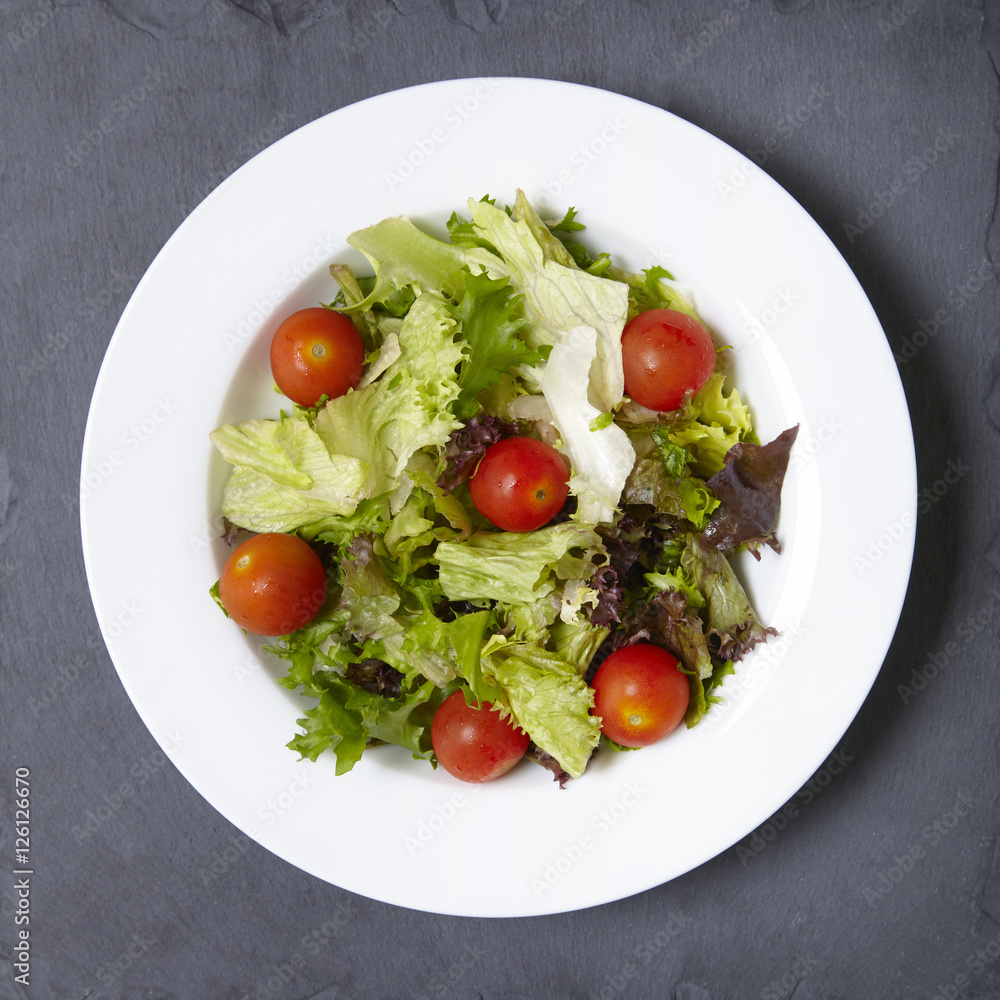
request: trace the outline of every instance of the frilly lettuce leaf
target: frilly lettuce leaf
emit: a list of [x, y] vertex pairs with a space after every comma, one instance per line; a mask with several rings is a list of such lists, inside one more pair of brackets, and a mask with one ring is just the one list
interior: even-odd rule
[[724, 468], [726, 453], [740, 441], [755, 440], [749, 410], [742, 401], [739, 391], [733, 388], [727, 396], [723, 392], [725, 376], [717, 372], [711, 376], [708, 382], [690, 404], [692, 419], [678, 426], [669, 426], [667, 433], [673, 443], [687, 449], [692, 459], [692, 471], [703, 477], [710, 476]]
[[353, 514], [364, 494], [365, 470], [360, 460], [349, 456], [331, 456], [319, 435], [304, 420], [284, 417], [279, 420], [250, 420], [237, 425], [226, 425], [212, 432], [209, 436], [224, 458], [236, 467], [223, 491], [221, 513], [233, 524], [257, 532], [289, 532], [332, 516], [347, 516]]
[[319, 702], [314, 708], [306, 710], [304, 718], [297, 720], [303, 731], [286, 744], [303, 757], [315, 761], [324, 750], [332, 748], [336, 758], [337, 775], [348, 772], [360, 758], [370, 739], [377, 739], [396, 744], [410, 750], [414, 757], [429, 758], [433, 755], [429, 729], [435, 712], [445, 692], [428, 680], [393, 699], [367, 691], [333, 673], [327, 673], [318, 677], [315, 685]]
[[701, 319], [691, 302], [674, 284], [673, 275], [661, 266], [656, 265], [637, 273], [626, 272], [614, 267], [609, 267], [606, 272], [609, 277], [625, 283], [628, 287], [629, 303], [628, 319], [632, 318], [639, 313], [655, 308], [667, 308], [684, 313], [701, 323]]
[[450, 600], [498, 601], [510, 604], [530, 604], [548, 597], [555, 589], [557, 580], [579, 576], [579, 558], [561, 563], [576, 548], [595, 555], [600, 549], [600, 538], [595, 532], [581, 525], [566, 522], [525, 533], [497, 532], [475, 532], [465, 541], [440, 542], [434, 556], [439, 568], [439, 580], [445, 594]]
[[468, 346], [468, 355], [462, 365], [459, 377], [460, 394], [454, 407], [456, 415], [463, 420], [473, 418], [479, 411], [478, 397], [483, 391], [499, 382], [505, 374], [521, 365], [533, 365], [542, 360], [541, 352], [529, 348], [519, 335], [525, 320], [518, 315], [518, 301], [506, 278], [492, 279], [484, 272], [476, 274], [467, 274], [465, 278], [465, 294], [452, 312], [461, 325], [462, 336]]
[[358, 536], [351, 545], [341, 563], [343, 578], [340, 609], [348, 614], [344, 629], [360, 642], [372, 640], [384, 642], [388, 637], [401, 634], [405, 627], [394, 616], [400, 607], [401, 596], [386, 575], [379, 560], [375, 556], [371, 540], [365, 536]]
[[[399, 331], [400, 356], [391, 364], [377, 383], [333, 399], [316, 416], [316, 430], [332, 455], [346, 455], [360, 463], [365, 472], [364, 494], [371, 497], [396, 490], [412, 454], [422, 448], [434, 445], [443, 447], [452, 431], [460, 424], [447, 407], [460, 394], [455, 370], [465, 350], [454, 338], [455, 322], [441, 297], [425, 293], [416, 298]], [[393, 507], [398, 510], [406, 498], [404, 494]]]
[[559, 344], [566, 332], [581, 325], [592, 327], [597, 333], [597, 350], [590, 368], [589, 397], [599, 413], [612, 410], [622, 399], [624, 387], [621, 347], [621, 335], [628, 309], [628, 293], [625, 285], [589, 274], [577, 267], [553, 259], [553, 246], [541, 244], [534, 232], [541, 220], [526, 222], [527, 204], [521, 193], [522, 217], [515, 218], [488, 202], [469, 201], [474, 230], [494, 247], [502, 260], [484, 250], [470, 250], [467, 255], [494, 275], [509, 274], [514, 291], [523, 294], [526, 323], [523, 336], [531, 348]]
[[549, 651], [528, 643], [509, 642], [502, 636], [495, 636], [483, 649], [483, 670], [501, 685], [506, 696], [505, 705], [530, 735], [537, 746], [553, 756], [572, 777], [580, 777], [593, 751], [600, 741], [600, 722], [589, 713], [593, 705], [593, 691], [585, 682], [576, 665]]
[[697, 535], [691, 534], [687, 538], [680, 562], [688, 580], [692, 581], [706, 598], [706, 632], [713, 655], [724, 661], [739, 660], [759, 642], [764, 642], [769, 634], [776, 634], [775, 630], [764, 626], [758, 619], [732, 567], [722, 552], [703, 549]]
[[363, 300], [350, 302], [342, 311], [350, 313], [369, 310], [373, 304], [386, 302], [400, 289], [410, 286], [417, 292], [435, 292], [449, 298], [458, 298], [464, 289], [465, 252], [459, 247], [439, 240], [423, 232], [403, 217], [391, 217], [369, 227], [355, 232], [348, 237], [348, 243], [361, 251], [368, 259], [377, 275], [374, 286]]

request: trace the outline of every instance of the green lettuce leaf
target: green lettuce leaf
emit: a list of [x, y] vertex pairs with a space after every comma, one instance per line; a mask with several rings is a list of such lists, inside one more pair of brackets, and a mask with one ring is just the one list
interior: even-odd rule
[[572, 777], [580, 777], [600, 739], [600, 722], [589, 712], [593, 705], [593, 691], [584, 681], [576, 665], [565, 660], [555, 653], [527, 644], [504, 641], [501, 635], [484, 649], [483, 668], [503, 687], [510, 710], [538, 747], [553, 756]]
[[622, 499], [626, 504], [651, 506], [657, 511], [675, 518], [685, 518], [686, 509], [680, 495], [680, 490], [678, 482], [665, 475], [662, 461], [657, 454], [649, 454], [637, 460], [628, 476], [623, 490]]
[[632, 318], [639, 313], [656, 308], [667, 308], [684, 313], [700, 323], [703, 322], [692, 304], [673, 283], [674, 276], [662, 266], [657, 265], [637, 273], [626, 272], [610, 266], [606, 272], [609, 277], [625, 283], [628, 288], [629, 305], [628, 318]]
[[405, 635], [386, 644], [386, 660], [402, 672], [413, 675], [421, 674], [443, 688], [458, 676], [465, 680], [477, 701], [497, 701], [503, 696], [482, 674], [480, 656], [487, 628], [495, 624], [495, 614], [486, 609], [457, 616], [450, 622], [443, 621], [432, 613], [426, 611], [408, 621]]
[[716, 372], [690, 404], [693, 419], [678, 426], [668, 426], [667, 434], [671, 442], [686, 449], [691, 457], [692, 471], [703, 477], [708, 477], [723, 469], [728, 450], [740, 441], [755, 440], [749, 410], [743, 403], [738, 390], [734, 388], [727, 396], [723, 392], [725, 375]]
[[361, 689], [333, 673], [326, 673], [318, 683], [320, 687], [317, 706], [305, 712], [304, 718], [297, 720], [303, 732], [295, 736], [286, 746], [314, 762], [322, 752], [331, 748], [336, 758], [336, 774], [341, 774], [353, 769], [371, 739], [390, 742], [410, 750], [414, 757], [430, 759], [433, 754], [430, 738], [430, 727], [434, 712], [443, 699], [444, 691], [428, 680], [396, 698], [389, 698]]
[[570, 622], [559, 620], [550, 627], [551, 647], [557, 656], [573, 665], [581, 677], [585, 674], [597, 650], [609, 633], [609, 629], [592, 625], [584, 618], [578, 617]]
[[542, 360], [541, 352], [530, 349], [517, 333], [525, 325], [518, 313], [518, 302], [511, 289], [507, 278], [493, 279], [483, 272], [465, 277], [465, 295], [452, 312], [461, 325], [461, 333], [469, 348], [469, 354], [462, 364], [459, 376], [460, 393], [454, 409], [460, 420], [468, 420], [479, 412], [478, 396], [486, 389], [498, 383], [511, 370], [522, 364], [534, 365]]
[[713, 654], [721, 660], [739, 660], [759, 642], [764, 642], [769, 634], [776, 634], [775, 630], [765, 627], [758, 619], [730, 563], [722, 552], [704, 549], [697, 535], [692, 534], [687, 537], [685, 548], [681, 555], [681, 565], [688, 579], [694, 582], [706, 599], [706, 621]]
[[622, 399], [624, 387], [621, 347], [621, 335], [628, 309], [627, 286], [598, 277], [554, 259], [556, 238], [540, 243], [533, 230], [542, 224], [535, 216], [529, 225], [526, 209], [517, 220], [489, 203], [469, 201], [475, 231], [494, 247], [502, 260], [484, 250], [469, 251], [469, 257], [483, 266], [494, 276], [510, 274], [513, 289], [524, 295], [525, 339], [531, 348], [560, 343], [567, 331], [582, 325], [592, 327], [597, 333], [597, 351], [590, 370], [590, 400], [599, 413], [611, 411]]
[[582, 549], [586, 555], [602, 551], [599, 536], [589, 528], [569, 522], [565, 522], [526, 533], [492, 532], [476, 532], [463, 542], [441, 542], [437, 547], [435, 558], [439, 568], [440, 582], [446, 596], [452, 600], [499, 601], [511, 604], [527, 604], [547, 598], [555, 589], [557, 579], [569, 579], [579, 576], [579, 561], [559, 563], [574, 549]]
[[212, 432], [209, 436], [224, 458], [236, 466], [222, 493], [221, 513], [234, 524], [255, 532], [289, 532], [331, 516], [353, 515], [364, 493], [365, 471], [361, 461], [348, 455], [332, 456], [306, 420], [283, 416], [280, 420], [250, 420], [237, 425], [226, 425]]
[[386, 303], [399, 291], [409, 286], [418, 292], [435, 292], [447, 298], [458, 299], [464, 288], [465, 252], [458, 246], [438, 240], [424, 232], [403, 217], [391, 217], [348, 236], [348, 243], [360, 250], [368, 259], [377, 275], [374, 285], [362, 301], [352, 301], [342, 310], [349, 313], [366, 311], [376, 304]]
[[[455, 322], [441, 297], [427, 293], [418, 296], [399, 330], [400, 355], [376, 383], [331, 400], [316, 418], [316, 429], [331, 454], [352, 457], [365, 472], [364, 496], [377, 496], [397, 489], [410, 458], [417, 450], [430, 446], [444, 447], [452, 430], [461, 425], [448, 408], [459, 394], [455, 368], [463, 356], [463, 346], [454, 340]], [[409, 492], [408, 488], [393, 506], [398, 511]]]
[[395, 616], [401, 605], [401, 596], [386, 574], [379, 559], [375, 555], [371, 539], [364, 535], [355, 539], [341, 563], [343, 579], [339, 608], [348, 615], [344, 627], [359, 642], [374, 640], [384, 643], [388, 637], [402, 634], [404, 626]]

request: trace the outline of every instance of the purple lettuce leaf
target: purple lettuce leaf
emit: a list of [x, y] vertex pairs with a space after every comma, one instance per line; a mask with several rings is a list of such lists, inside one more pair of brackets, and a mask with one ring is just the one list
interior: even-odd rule
[[797, 435], [798, 424], [783, 432], [767, 445], [761, 445], [745, 442], [734, 445], [726, 455], [724, 468], [707, 480], [708, 487], [720, 502], [702, 533], [701, 542], [704, 549], [726, 551], [745, 543], [754, 556], [759, 559], [759, 547], [764, 543], [780, 553], [780, 545], [774, 532], [780, 508], [780, 495], [792, 445]]
[[445, 446], [446, 467], [438, 479], [437, 486], [450, 493], [471, 473], [488, 448], [502, 439], [517, 435], [517, 425], [494, 416], [486, 415], [473, 417], [461, 427], [452, 432]]

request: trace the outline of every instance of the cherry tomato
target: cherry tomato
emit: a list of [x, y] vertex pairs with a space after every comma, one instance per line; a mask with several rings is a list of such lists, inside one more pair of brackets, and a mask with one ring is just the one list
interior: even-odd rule
[[510, 770], [523, 756], [529, 744], [529, 737], [524, 731], [513, 726], [509, 717], [502, 719], [488, 702], [477, 708], [467, 704], [464, 693], [460, 690], [449, 695], [438, 708], [433, 718], [431, 730], [432, 746], [439, 762], [449, 774], [468, 782], [483, 782], [495, 779]]
[[269, 636], [282, 636], [298, 630], [314, 618], [326, 598], [326, 575], [320, 558], [306, 542], [296, 536], [279, 533], [268, 533], [252, 537], [232, 551], [222, 571], [219, 587], [220, 600], [232, 619], [243, 628], [258, 635]]
[[556, 449], [542, 441], [533, 438], [514, 437], [501, 440], [488, 448], [469, 480], [471, 498], [478, 511], [503, 530], [515, 532], [532, 531], [546, 524], [563, 506], [568, 495], [568, 468], [565, 460]]
[[270, 360], [273, 378], [281, 390], [289, 399], [303, 406], [314, 406], [324, 393], [331, 399], [341, 395], [357, 385], [361, 378], [365, 354], [363, 343], [352, 321], [341, 313], [316, 306], [295, 312], [281, 323], [274, 335], [270, 349]]
[[656, 742], [674, 730], [683, 719], [689, 703], [690, 689], [688, 678], [678, 668], [678, 659], [662, 648], [648, 643], [637, 643], [613, 652], [596, 671], [592, 683], [595, 694], [595, 702], [592, 714], [601, 718], [603, 733], [620, 745], [630, 747], [644, 747]]
[[667, 411], [680, 408], [687, 392], [695, 394], [704, 386], [714, 371], [716, 356], [715, 345], [707, 330], [686, 314], [671, 309], [653, 309], [639, 314], [627, 323], [622, 334], [623, 362], [626, 394], [642, 405], [654, 410]]

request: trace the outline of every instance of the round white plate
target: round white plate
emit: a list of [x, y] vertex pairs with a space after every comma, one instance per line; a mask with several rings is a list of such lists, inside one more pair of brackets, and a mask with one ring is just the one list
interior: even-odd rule
[[[743, 156], [702, 130], [662, 110], [612, 93], [564, 83], [524, 79], [472, 79], [429, 84], [379, 96], [334, 112], [286, 137], [239, 169], [196, 209], [164, 247], [138, 286], [111, 341], [95, 388], [82, 459], [81, 520], [87, 571], [99, 622], [125, 689], [156, 739], [195, 788], [238, 828], [287, 861], [349, 891], [419, 910], [478, 916], [537, 915], [591, 906], [630, 895], [683, 874], [739, 841], [790, 798], [834, 748], [862, 704], [892, 639], [908, 580], [915, 526], [915, 461], [906, 405], [888, 345], [866, 297], [830, 241], [793, 199]], [[307, 703], [274, 681], [284, 671], [220, 614], [207, 593], [226, 557], [215, 512], [228, 468], [209, 446], [208, 432], [222, 423], [279, 412], [266, 357], [271, 333], [284, 314], [335, 296], [329, 262], [358, 260], [345, 243], [348, 233], [399, 213], [441, 231], [448, 214], [485, 193], [510, 203], [518, 186], [550, 217], [577, 206], [592, 250], [608, 250], [628, 269], [662, 263], [688, 288], [719, 339], [735, 348], [735, 382], [752, 405], [761, 441], [799, 423], [778, 529], [785, 550], [742, 562], [739, 569], [761, 617], [783, 633], [740, 665], [703, 724], [638, 753], [600, 755], [583, 778], [560, 790], [545, 770], [526, 763], [493, 785], [468, 786], [390, 746], [369, 753], [351, 773], [336, 778], [332, 753], [313, 765], [285, 748]], [[830, 642], [829, 623], [851, 620], [850, 648]]]

